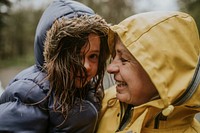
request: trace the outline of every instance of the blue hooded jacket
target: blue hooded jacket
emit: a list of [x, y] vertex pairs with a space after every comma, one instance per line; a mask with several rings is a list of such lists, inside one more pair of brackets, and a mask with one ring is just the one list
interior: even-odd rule
[[31, 133], [59, 132], [75, 133], [91, 133], [95, 131], [95, 127], [97, 123], [98, 116], [98, 112], [94, 105], [92, 101], [87, 100], [83, 100], [83, 107], [81, 112], [78, 105], [73, 107], [69, 112], [67, 119], [65, 120], [62, 114], [53, 112], [53, 99], [51, 96], [46, 99], [49, 89], [49, 82], [44, 80], [46, 75], [42, 70], [42, 68], [44, 61], [43, 52], [44, 48], [44, 44], [46, 33], [50, 28], [55, 20], [60, 18], [64, 16], [65, 17], [70, 18], [78, 15], [79, 16], [83, 14], [94, 15], [94, 11], [88, 7], [80, 3], [74, 1], [68, 0], [59, 0], [52, 2], [49, 6], [44, 12], [40, 20], [36, 30], [34, 48], [36, 64], [24, 70], [17, 75], [10, 83], [0, 98], [0, 132]]

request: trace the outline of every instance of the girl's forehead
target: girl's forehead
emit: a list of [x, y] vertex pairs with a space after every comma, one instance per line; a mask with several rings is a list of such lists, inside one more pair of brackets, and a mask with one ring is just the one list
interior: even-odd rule
[[100, 50], [100, 39], [99, 35], [91, 33], [92, 34], [89, 34], [88, 38], [84, 45], [81, 49], [81, 52], [86, 53], [89, 51], [95, 51], [99, 52]]

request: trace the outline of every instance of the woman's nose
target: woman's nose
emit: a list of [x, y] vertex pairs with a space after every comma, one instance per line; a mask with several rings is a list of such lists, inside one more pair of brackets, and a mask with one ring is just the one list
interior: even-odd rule
[[115, 74], [115, 73], [119, 72], [119, 67], [116, 62], [112, 61], [107, 67], [107, 72], [111, 74]]

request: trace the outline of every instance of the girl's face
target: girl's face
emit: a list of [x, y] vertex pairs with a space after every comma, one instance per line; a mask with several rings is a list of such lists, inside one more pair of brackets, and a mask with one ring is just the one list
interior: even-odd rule
[[114, 77], [116, 81], [116, 93], [117, 91], [116, 97], [122, 102], [124, 102], [128, 104], [137, 105], [135, 106], [140, 105], [147, 102], [153, 97], [158, 94], [156, 89], [145, 70], [142, 67], [139, 63], [132, 55], [122, 43], [119, 39], [115, 45], [114, 51], [112, 55], [113, 56], [113, 60], [109, 66], [108, 64], [107, 71], [110, 73], [114, 74]]
[[[92, 78], [96, 76], [98, 68], [99, 57], [100, 51], [100, 37], [97, 35], [92, 33], [90, 34], [89, 34], [88, 38], [89, 44], [85, 45], [86, 46], [81, 49], [81, 55], [84, 55], [82, 61], [83, 59], [83, 64], [87, 72], [87, 82], [84, 84], [87, 84]], [[76, 87], [79, 88], [81, 87], [81, 83], [79, 79], [77, 77], [76, 82]]]

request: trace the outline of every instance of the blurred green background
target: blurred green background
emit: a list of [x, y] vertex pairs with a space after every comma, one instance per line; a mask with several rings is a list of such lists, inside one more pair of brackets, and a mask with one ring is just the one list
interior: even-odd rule
[[[4, 89], [8, 82], [16, 73], [27, 67], [34, 64], [33, 46], [34, 42], [34, 36], [36, 27], [38, 22], [41, 15], [44, 10], [52, 0], [0, 0], [0, 80]], [[166, 1], [158, 0], [77, 0], [87, 5], [93, 9], [98, 14], [104, 17], [106, 21], [112, 24], [116, 24], [127, 17], [131, 15], [143, 12], [151, 11], [156, 10], [174, 10], [186, 12], [193, 16], [197, 23], [198, 27], [200, 27], [200, 0], [164, 0]]]

